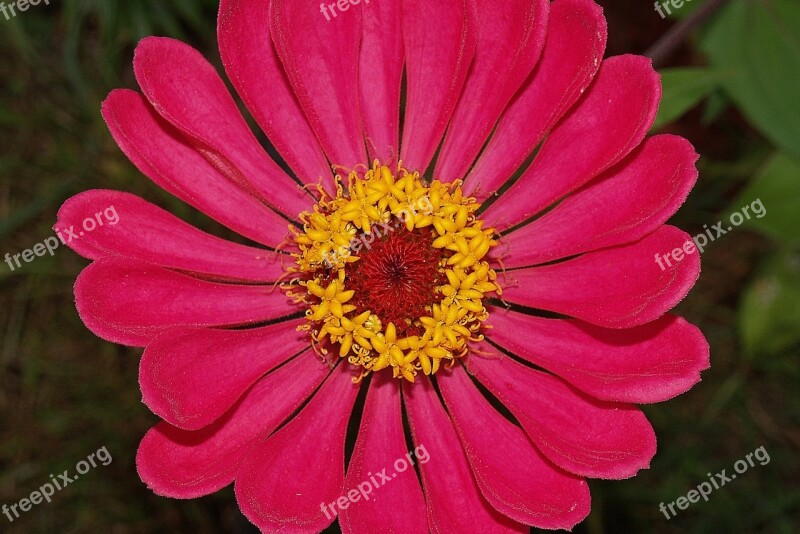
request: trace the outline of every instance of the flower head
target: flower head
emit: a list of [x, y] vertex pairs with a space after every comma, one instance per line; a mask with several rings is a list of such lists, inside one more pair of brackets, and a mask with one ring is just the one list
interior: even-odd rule
[[[318, 532], [337, 519], [345, 532], [527, 531], [528, 527], [569, 528], [585, 518], [591, 505], [586, 478], [624, 479], [647, 467], [656, 449], [653, 429], [635, 404], [664, 401], [691, 388], [708, 365], [708, 346], [699, 330], [668, 311], [686, 295], [700, 273], [697, 254], [663, 270], [652, 258], [682, 246], [690, 237], [664, 223], [682, 204], [697, 178], [696, 155], [688, 141], [668, 134], [646, 138], [660, 99], [659, 79], [646, 58], [625, 55], [602, 60], [607, 30], [600, 8], [590, 0], [378, 0], [337, 4], [333, 11], [299, 0], [221, 0], [218, 32], [222, 63], [242, 100], [285, 164], [285, 170], [262, 148], [215, 69], [187, 44], [151, 37], [138, 46], [133, 65], [141, 91], [114, 90], [102, 108], [112, 136], [135, 165], [156, 184], [242, 237], [237, 243], [202, 232], [141, 198], [117, 191], [89, 191], [72, 198], [60, 209], [58, 228], [113, 205], [120, 219], [69, 245], [92, 261], [75, 283], [77, 308], [86, 325], [105, 340], [144, 348], [139, 382], [147, 406], [164, 420], [145, 435], [136, 460], [140, 476], [157, 494], [180, 498], [204, 496], [235, 482], [237, 500], [246, 517], [266, 532]], [[348, 425], [359, 427], [351, 457], [344, 458]]]

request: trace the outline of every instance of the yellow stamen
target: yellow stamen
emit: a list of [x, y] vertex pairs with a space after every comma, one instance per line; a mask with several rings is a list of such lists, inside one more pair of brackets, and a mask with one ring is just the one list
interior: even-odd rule
[[[479, 205], [473, 198], [464, 197], [459, 180], [448, 185], [435, 180], [425, 185], [417, 172], [410, 172], [399, 165], [395, 172], [376, 161], [362, 178], [355, 170], [345, 178], [337, 174], [337, 197], [323, 197], [311, 212], [302, 213], [303, 231], [296, 234], [295, 241], [301, 251], [295, 254], [296, 266], [289, 270], [295, 274], [294, 284], [286, 286], [294, 299], [308, 305], [306, 316], [308, 323], [300, 328], [310, 331], [314, 342], [338, 344], [338, 355], [364, 370], [356, 380], [361, 380], [367, 374], [391, 367], [393, 376], [413, 382], [419, 370], [426, 375], [436, 374], [445, 359], [449, 366], [467, 352], [467, 342], [483, 338], [479, 333], [488, 315], [482, 301], [490, 293], [501, 294], [495, 273], [484, 259], [489, 250], [496, 245], [494, 230], [483, 228], [483, 222], [474, 217]], [[346, 289], [347, 266], [358, 261], [357, 248], [351, 246], [358, 237], [370, 233], [375, 224], [397, 223], [394, 231], [412, 232], [425, 228], [433, 231], [432, 247], [442, 252], [438, 269], [445, 283], [435, 289], [439, 300], [426, 307], [426, 316], [410, 319], [403, 325], [385, 324], [369, 310], [359, 310], [351, 303], [358, 288]], [[421, 334], [398, 337], [398, 326]]]

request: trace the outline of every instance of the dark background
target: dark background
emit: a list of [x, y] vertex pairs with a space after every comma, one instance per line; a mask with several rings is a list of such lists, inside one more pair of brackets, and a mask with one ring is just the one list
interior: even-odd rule
[[[694, 389], [672, 401], [644, 408], [658, 435], [659, 449], [650, 469], [627, 481], [592, 481], [592, 514], [574, 532], [800, 532], [800, 368], [797, 357], [800, 346], [800, 168], [800, 105], [800, 3], [795, 0], [732, 0], [705, 21], [696, 19], [704, 0], [689, 1], [677, 14], [692, 30], [674, 40], [664, 34], [681, 22], [674, 18], [662, 20], [648, 0], [600, 0], [609, 22], [608, 55], [645, 52], [656, 43], [668, 44], [657, 66], [664, 70], [665, 95], [659, 129], [687, 136], [702, 156], [698, 186], [672, 222], [693, 235], [760, 197], [768, 214], [737, 229], [710, 245], [702, 257], [703, 273], [696, 287], [676, 311], [701, 327], [711, 345], [712, 367]], [[239, 512], [231, 489], [194, 501], [168, 500], [153, 495], [138, 478], [133, 461], [139, 440], [156, 419], [140, 401], [137, 374], [140, 352], [96, 339], [81, 323], [74, 308], [72, 284], [87, 262], [64, 247], [13, 272], [0, 263], [0, 505], [14, 503], [104, 445], [114, 459], [110, 466], [97, 468], [12, 524], [0, 514], [0, 532], [250, 532], [254, 530]], [[99, 115], [100, 102], [113, 87], [135, 87], [130, 63], [136, 40], [152, 33], [185, 39], [219, 65], [215, 36], [216, 0], [51, 0], [6, 21], [0, 13], [0, 255], [19, 253], [51, 235], [57, 209], [72, 194], [95, 187], [132, 191], [204, 228], [209, 223], [141, 176], [115, 146]], [[735, 462], [762, 445], [770, 455], [770, 464], [756, 466], [669, 521], [659, 512], [658, 503], [673, 501], [707, 479], [706, 473], [732, 469]], [[769, 115], [770, 104], [781, 111]]]

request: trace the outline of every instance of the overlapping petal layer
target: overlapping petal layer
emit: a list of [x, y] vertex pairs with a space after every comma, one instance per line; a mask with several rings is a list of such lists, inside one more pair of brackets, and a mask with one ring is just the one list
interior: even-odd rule
[[222, 0], [220, 4], [218, 27], [218, 37], [220, 53], [229, 78], [256, 121], [289, 166], [304, 183], [313, 184], [320, 178], [329, 187], [333, 185], [333, 178], [329, 164], [293, 92], [272, 41], [269, 24], [270, 0]]
[[[399, 532], [424, 532], [427, 528], [425, 500], [414, 468], [408, 464], [407, 450], [402, 419], [400, 390], [394, 382], [378, 375], [374, 378], [367, 396], [355, 448], [347, 469], [345, 484], [345, 493], [360, 489], [358, 500], [349, 504], [347, 508], [341, 511], [340, 520], [342, 531], [346, 533]], [[398, 473], [394, 466], [399, 462], [403, 462], [404, 470]], [[379, 472], [391, 480], [372, 478]]]
[[404, 67], [405, 53], [401, 21], [401, 0], [385, 0], [374, 4], [363, 10], [363, 29], [359, 67], [359, 91], [366, 143], [371, 158], [389, 162], [397, 160], [399, 154], [401, 85]]
[[270, 30], [274, 44], [295, 94], [331, 163], [349, 168], [367, 163], [359, 103], [358, 80], [359, 50], [362, 24], [360, 5], [344, 16], [328, 21], [320, 13], [315, 4], [293, 0], [270, 0]]
[[442, 147], [434, 174], [439, 180], [450, 181], [464, 177], [505, 107], [523, 83], [538, 61], [545, 41], [550, 4], [548, 0], [511, 0], [499, 3], [491, 0], [477, 0], [477, 33], [478, 39], [476, 53], [461, 96], [454, 112]]
[[224, 83], [211, 64], [206, 61], [200, 53], [182, 42], [166, 38], [145, 38], [137, 47], [134, 59], [134, 71], [142, 91], [159, 114], [192, 141], [195, 149], [232, 182], [273, 208], [290, 218], [306, 209], [312, 198], [271, 160], [248, 127]]
[[402, 141], [401, 159], [406, 167], [425, 172], [439, 144], [458, 101], [477, 45], [476, 14], [474, 3], [469, 0], [402, 0], [403, 35], [406, 53], [407, 100]]
[[438, 533], [451, 532], [454, 525], [467, 525], [475, 532], [497, 533], [506, 532], [526, 532], [530, 529], [505, 516], [492, 507], [480, 493], [465, 453], [461, 446], [455, 428], [440, 402], [430, 382], [426, 380], [411, 387], [404, 385], [404, 399], [415, 444], [422, 446], [433, 452], [430, 461], [419, 465], [427, 506], [428, 524], [430, 531]]
[[143, 174], [165, 190], [236, 232], [257, 242], [276, 248], [286, 240], [288, 222], [235, 183], [230, 181], [222, 172], [210, 164], [184, 137], [162, 119], [142, 96], [134, 91], [120, 89], [112, 92], [103, 103], [102, 113], [110, 132], [121, 149]]
[[642, 403], [650, 403], [664, 401], [686, 391], [700, 380], [699, 374], [709, 366], [709, 347], [701, 332], [682, 318], [668, 315], [639, 327], [620, 330], [600, 328], [580, 321], [544, 319], [494, 307], [491, 311], [493, 328], [488, 335], [489, 340], [532, 363], [555, 373], [586, 393], [603, 400]]
[[260, 328], [243, 330], [219, 330], [200, 328], [178, 328], [165, 332], [148, 345], [141, 359], [139, 378], [144, 403], [156, 414], [172, 425], [189, 430], [198, 430], [212, 423], [225, 413], [260, 377], [308, 347], [307, 339], [297, 329], [302, 320], [291, 320]]
[[482, 201], [492, 196], [514, 173], [533, 152], [545, 135], [580, 97], [591, 82], [600, 65], [606, 45], [606, 23], [600, 7], [591, 0], [558, 0], [551, 4], [546, 40], [541, 59], [530, 78], [504, 111], [488, 144], [466, 181], [465, 192]]
[[[134, 195], [117, 191], [91, 190], [72, 197], [61, 207], [55, 227], [64, 235], [68, 246], [86, 258], [96, 260], [108, 257], [116, 257], [229, 281], [273, 282], [282, 278], [291, 259], [287, 256], [267, 250], [236, 244], [198, 230], [166, 211]], [[87, 218], [96, 218], [105, 223], [73, 239], [65, 230], [71, 228], [76, 232]]]
[[661, 269], [655, 260], [656, 254], [668, 253], [692, 240], [689, 235], [671, 226], [662, 226], [661, 228], [637, 242], [588, 253], [560, 263], [507, 271], [500, 276], [504, 299], [512, 303], [571, 316], [601, 326], [612, 328], [625, 328], [641, 325], [656, 319], [675, 306], [687, 294], [699, 276], [700, 262], [698, 254], [687, 255], [682, 262], [669, 269]]
[[272, 532], [320, 532], [335, 519], [325, 515], [319, 504], [333, 502], [342, 495], [344, 488], [344, 453], [346, 429], [358, 388], [351, 382], [351, 374], [345, 371], [346, 366], [339, 365], [299, 414], [269, 438], [254, 449], [243, 462], [237, 475], [235, 489], [238, 502], [244, 514], [261, 529]]
[[227, 284], [206, 281], [162, 268], [115, 258], [107, 258], [93, 262], [79, 276], [75, 285], [76, 304], [83, 323], [98, 336], [109, 341], [132, 346], [146, 346], [161, 332], [175, 326], [231, 326], [252, 325], [290, 315], [298, 310], [276, 286], [254, 286]]
[[656, 441], [654, 431], [642, 412], [635, 405], [599, 401], [574, 389], [555, 377], [527, 367], [503, 356], [486, 342], [474, 349], [491, 357], [487, 358], [476, 357], [469, 360], [468, 368], [516, 417], [529, 437], [549, 460], [568, 472], [594, 478], [621, 479], [633, 476], [640, 469], [647, 468], [656, 450]]
[[695, 163], [697, 156], [689, 142], [679, 136], [661, 135], [648, 139], [626, 160], [563, 201], [546, 214], [503, 238], [503, 264], [511, 269], [555, 260], [602, 248], [634, 242], [659, 228], [673, 215], [683, 203], [697, 180]]
[[330, 369], [314, 358], [309, 350], [261, 380], [234, 406], [221, 419], [198, 431], [188, 431], [161, 422], [146, 434], [139, 448], [136, 460], [138, 472], [144, 482], [159, 495], [180, 498], [195, 498], [213, 493], [232, 483], [242, 461], [256, 444], [270, 434], [306, 400], [321, 383]]
[[504, 231], [528, 219], [564, 196], [576, 190], [620, 161], [640, 144], [654, 121], [661, 94], [660, 80], [649, 59], [640, 56], [626, 55], [613, 57], [605, 60], [591, 86], [575, 107], [549, 134], [536, 155], [531, 165], [501, 198], [486, 210], [482, 216], [488, 224], [500, 231]]
[[464, 369], [454, 369], [452, 373], [442, 377], [439, 383], [477, 482], [485, 498], [500, 512], [522, 523], [548, 529], [569, 529], [588, 515], [590, 506], [589, 488], [584, 479], [566, 473], [552, 465], [534, 446], [522, 430], [507, 420], [484, 398], [470, 381]]

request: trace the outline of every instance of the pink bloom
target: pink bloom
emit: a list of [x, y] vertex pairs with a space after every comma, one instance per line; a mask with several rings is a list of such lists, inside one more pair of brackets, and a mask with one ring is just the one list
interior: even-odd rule
[[[697, 328], [668, 312], [687, 294], [700, 273], [698, 253], [661, 270], [653, 257], [683, 246], [690, 236], [664, 223], [682, 204], [697, 178], [696, 153], [685, 139], [667, 134], [646, 138], [660, 99], [660, 79], [643, 56], [603, 58], [607, 29], [600, 8], [590, 0], [374, 0], [324, 15], [315, 3], [296, 0], [221, 0], [218, 35], [225, 71], [244, 103], [296, 178], [290, 177], [261, 147], [214, 68], [188, 45], [167, 38], [145, 38], [137, 49], [133, 66], [142, 93], [116, 89], [103, 104], [103, 115], [116, 142], [141, 172], [162, 188], [253, 243], [242, 245], [204, 233], [141, 198], [118, 191], [90, 190], [67, 201], [58, 214], [61, 229], [114, 205], [119, 224], [102, 226], [69, 245], [92, 261], [75, 282], [76, 304], [86, 326], [105, 340], [145, 349], [139, 379], [146, 405], [164, 420], [145, 435], [136, 460], [141, 478], [159, 495], [188, 499], [210, 494], [234, 482], [242, 512], [265, 532], [317, 532], [338, 518], [344, 532], [511, 531], [570, 528], [585, 518], [591, 506], [586, 478], [624, 479], [647, 467], [657, 448], [654, 431], [636, 404], [662, 402], [690, 389], [708, 366], [708, 345]], [[412, 197], [432, 201], [432, 214], [415, 214], [354, 262], [322, 266], [335, 240], [369, 236], [379, 221], [404, 222], [397, 213]], [[345, 465], [345, 436], [360, 387], [367, 390], [354, 453]], [[403, 417], [418, 455], [415, 469], [399, 469], [408, 454]], [[515, 423], [495, 409], [498, 400], [514, 415]]]

